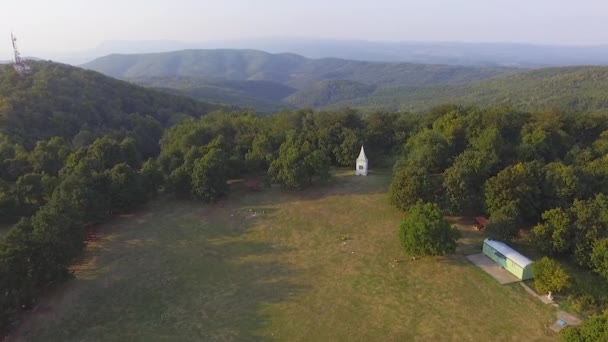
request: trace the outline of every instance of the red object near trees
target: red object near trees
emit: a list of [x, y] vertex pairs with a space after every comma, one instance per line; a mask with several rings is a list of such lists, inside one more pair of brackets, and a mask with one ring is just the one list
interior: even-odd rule
[[479, 216], [481, 217], [475, 217], [474, 220], [474, 225], [477, 230], [480, 230], [486, 227], [488, 222], [488, 219], [485, 217]]
[[260, 190], [260, 185], [258, 181], [254, 180], [248, 180], [244, 182], [245, 187], [251, 190], [258, 191]]

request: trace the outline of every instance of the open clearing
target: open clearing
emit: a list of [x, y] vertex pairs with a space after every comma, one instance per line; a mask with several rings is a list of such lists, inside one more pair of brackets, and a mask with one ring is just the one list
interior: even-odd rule
[[[275, 188], [254, 194], [241, 190], [233, 192], [230, 198], [214, 205], [189, 202], [156, 201], [140, 212], [114, 220], [100, 228], [101, 239], [90, 245], [83, 263], [74, 269], [76, 278], [41, 303], [36, 312], [30, 314], [15, 336], [15, 340], [50, 341], [168, 341], [234, 340], [385, 341], [423, 340], [436, 341], [500, 340], [531, 341], [555, 340], [558, 336], [546, 328], [555, 320], [554, 310], [531, 297], [517, 284], [502, 286], [462, 255], [412, 260], [401, 251], [396, 230], [403, 215], [389, 205], [387, 195], [388, 175], [372, 174], [368, 177], [340, 176], [324, 187], [299, 193], [287, 193]], [[400, 261], [393, 269], [391, 264], [396, 255]]]

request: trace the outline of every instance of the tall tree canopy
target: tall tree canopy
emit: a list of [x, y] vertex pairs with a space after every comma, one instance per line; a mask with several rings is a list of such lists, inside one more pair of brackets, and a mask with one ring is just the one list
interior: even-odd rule
[[409, 208], [406, 219], [401, 224], [399, 232], [401, 244], [409, 254], [416, 255], [442, 255], [455, 252], [456, 246], [456, 240], [459, 236], [459, 232], [451, 227], [436, 204], [419, 202]]

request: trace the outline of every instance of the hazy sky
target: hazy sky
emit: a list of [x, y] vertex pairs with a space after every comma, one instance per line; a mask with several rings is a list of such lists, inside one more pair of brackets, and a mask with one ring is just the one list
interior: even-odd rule
[[0, 38], [0, 59], [11, 58], [9, 33], [13, 30], [18, 36], [23, 55], [39, 55], [89, 49], [106, 40], [158, 40], [203, 41], [261, 37], [290, 37], [417, 41], [516, 42], [554, 44], [608, 44], [608, 0], [334, 0], [67, 0], [38, 0], [16, 1], [3, 0], [0, 9]]

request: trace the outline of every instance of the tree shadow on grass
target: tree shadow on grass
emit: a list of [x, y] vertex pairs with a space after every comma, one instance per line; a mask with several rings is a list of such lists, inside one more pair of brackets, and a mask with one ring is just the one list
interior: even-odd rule
[[260, 340], [273, 337], [267, 327], [273, 318], [273, 306], [300, 294], [311, 287], [289, 260], [290, 249], [270, 242], [251, 239], [248, 235], [255, 226], [274, 215], [277, 204], [315, 200], [332, 196], [369, 195], [387, 193], [390, 176], [372, 174], [367, 177], [341, 175], [324, 184], [319, 184], [302, 192], [292, 192], [274, 188], [256, 192], [240, 190], [232, 191], [229, 198], [212, 205], [186, 201], [167, 201], [162, 198], [149, 204], [145, 209], [122, 218], [117, 218], [99, 229], [100, 234], [110, 238], [98, 242], [95, 248], [87, 250], [84, 260], [90, 263], [86, 272], [76, 272], [76, 278], [68, 283], [48, 305], [49, 312], [34, 324], [24, 339], [36, 341], [104, 340], [223, 340]]
[[[267, 327], [273, 318], [273, 305], [285, 301], [307, 290], [308, 286], [287, 259], [290, 248], [250, 238], [246, 234], [266, 216], [242, 218], [253, 215], [247, 210], [239, 209], [237, 215], [230, 216], [231, 210], [223, 209], [210, 220], [200, 217], [194, 208], [202, 206], [194, 203], [184, 208], [178, 202], [157, 210], [147, 221], [151, 223], [147, 228], [135, 225], [136, 217], [119, 219], [119, 224], [110, 223], [106, 233], [112, 233], [112, 239], [101, 241], [95, 251], [88, 250], [87, 260], [94, 263], [84, 277], [77, 273], [69, 288], [52, 305], [43, 326], [30, 326], [30, 332], [21, 332], [21, 339], [35, 341], [71, 341], [92, 340], [107, 341], [130, 340], [228, 341], [247, 340], [264, 340], [273, 336]], [[184, 216], [173, 225], [173, 217], [167, 216], [173, 209]]]
[[268, 335], [266, 329], [273, 316], [268, 311], [273, 304], [286, 301], [306, 290], [308, 286], [296, 283], [297, 271], [281, 260], [287, 252], [286, 248], [277, 247], [266, 243], [237, 241], [217, 244], [207, 244], [201, 247], [210, 257], [194, 261], [193, 269], [199, 269], [195, 272], [177, 272], [174, 282], [176, 286], [173, 298], [160, 312], [166, 319], [166, 328], [173, 330], [174, 334], [188, 340], [256, 340]]
[[151, 271], [164, 268], [164, 274], [170, 275], [170, 290], [156, 311], [160, 316], [159, 334], [163, 331], [172, 331], [171, 335], [184, 340], [260, 340], [269, 335], [265, 330], [272, 318], [268, 311], [273, 304], [285, 301], [307, 289], [306, 285], [297, 283], [298, 272], [284, 260], [291, 249], [264, 241], [252, 240], [244, 237], [254, 226], [268, 219], [276, 209], [270, 208], [256, 208], [251, 210], [243, 207], [236, 207], [218, 211], [210, 223], [206, 217], [202, 218], [200, 238], [195, 238], [196, 234], [189, 234], [195, 227], [184, 228], [191, 239], [185, 242], [182, 234], [171, 243], [165, 245], [162, 253], [165, 257], [157, 261], [168, 263], [172, 266], [158, 264], [153, 266]]
[[390, 173], [375, 173], [367, 176], [344, 175], [334, 176], [329, 180], [316, 182], [304, 190], [286, 190], [277, 185], [257, 191], [253, 191], [246, 189], [239, 185], [231, 187], [230, 192], [226, 199], [222, 200], [217, 204], [221, 205], [222, 201], [227, 201], [255, 202], [256, 205], [265, 206], [274, 205], [280, 203], [286, 203], [306, 201], [313, 201], [334, 196], [350, 196], [383, 194], [387, 193], [390, 183]]
[[438, 258], [437, 257], [437, 262], [454, 266], [468, 267], [472, 267], [474, 266], [464, 255], [460, 254], [451, 254]]

